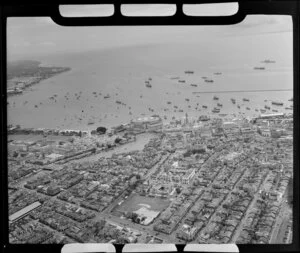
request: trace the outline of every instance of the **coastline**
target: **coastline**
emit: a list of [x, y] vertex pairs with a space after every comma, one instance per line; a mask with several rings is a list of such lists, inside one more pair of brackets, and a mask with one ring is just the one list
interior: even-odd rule
[[42, 81], [71, 70], [71, 67], [58, 67], [54, 66], [48, 67], [42, 66], [41, 67], [42, 63], [38, 61], [22, 61], [19, 63], [15, 63], [15, 65], [8, 66], [7, 83], [7, 96], [11, 96], [21, 94], [26, 91], [31, 87], [41, 82]]

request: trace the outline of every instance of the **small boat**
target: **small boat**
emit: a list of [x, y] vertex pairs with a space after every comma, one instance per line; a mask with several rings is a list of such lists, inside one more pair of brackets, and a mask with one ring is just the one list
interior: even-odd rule
[[248, 110], [250, 110], [250, 108], [248, 107], [245, 108]]
[[201, 106], [204, 108], [207, 108], [207, 106], [205, 105]]
[[293, 110], [293, 108], [291, 107], [287, 107], [284, 109], [289, 110]]
[[271, 103], [274, 105], [283, 106], [283, 103], [278, 101], [272, 101]]
[[266, 111], [267, 110], [261, 109], [260, 108], [260, 112], [265, 113]]
[[293, 101], [293, 98], [292, 98], [287, 101]]
[[191, 86], [196, 87], [197, 87], [197, 84], [190, 84]]
[[254, 67], [254, 70], [265, 70], [265, 67]]
[[151, 81], [153, 79], [151, 77], [147, 79]]
[[178, 106], [174, 105], [176, 106], [172, 106], [177, 109], [178, 109]]
[[240, 105], [236, 106], [240, 109]]
[[208, 78], [204, 76], [203, 78], [202, 76], [202, 79], [206, 79]]
[[104, 99], [110, 98], [110, 95], [106, 95], [105, 97], [104, 95]]
[[215, 97], [214, 95], [213, 100], [219, 100], [219, 99], [216, 95]]
[[89, 120], [88, 125], [92, 125], [96, 122], [91, 121], [90, 122]]
[[263, 61], [260, 62], [263, 63], [275, 63], [277, 61], [267, 59]]
[[180, 77], [172, 77], [169, 79], [174, 80], [180, 79]]
[[258, 109], [255, 109], [256, 112], [258, 112]]
[[234, 105], [236, 102], [236, 100], [232, 98], [231, 97], [231, 101]]
[[170, 100], [169, 102], [168, 100], [167, 104], [171, 104]]
[[180, 108], [179, 112], [183, 112], [182, 108], [181, 110]]
[[219, 116], [223, 117], [227, 116], [227, 114], [219, 114]]
[[265, 104], [265, 109], [271, 110], [270, 109], [270, 107], [266, 105]]
[[249, 102], [250, 100], [246, 98], [243, 98], [243, 101]]
[[219, 72], [215, 72], [214, 75], [221, 75], [223, 73]]
[[190, 101], [190, 99], [186, 98], [185, 101]]
[[219, 113], [220, 111], [220, 109], [219, 108], [215, 108], [211, 111], [214, 113]]
[[118, 100], [115, 102], [118, 104], [122, 104], [122, 102]]
[[215, 82], [211, 79], [205, 79], [205, 82], [211, 83]]
[[188, 70], [183, 72], [186, 74], [193, 74], [195, 72], [193, 71]]
[[201, 115], [199, 118], [200, 121], [207, 121], [210, 119], [205, 115]]
[[221, 103], [217, 103], [217, 106], [222, 107], [222, 104]]
[[179, 83], [185, 83], [185, 80], [178, 80]]
[[274, 112], [278, 112], [278, 110], [273, 110], [275, 109], [271, 110]]
[[147, 88], [151, 88], [153, 86], [151, 84], [147, 83], [146, 86]]

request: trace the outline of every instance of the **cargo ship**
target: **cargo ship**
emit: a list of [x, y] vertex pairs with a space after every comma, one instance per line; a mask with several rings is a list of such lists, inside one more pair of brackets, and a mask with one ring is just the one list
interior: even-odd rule
[[283, 106], [283, 103], [278, 101], [272, 101], [272, 104], [275, 105]]

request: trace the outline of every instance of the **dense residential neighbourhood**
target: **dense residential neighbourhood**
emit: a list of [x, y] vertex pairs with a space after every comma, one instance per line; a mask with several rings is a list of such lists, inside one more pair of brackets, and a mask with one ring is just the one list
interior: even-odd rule
[[175, 120], [167, 124], [157, 115], [137, 119], [125, 125], [117, 126], [105, 133], [73, 131], [57, 131], [50, 129], [23, 129], [19, 126], [8, 126], [9, 235], [10, 243], [59, 243], [82, 242], [143, 243], [236, 243], [242, 244], [279, 243], [292, 243], [292, 236], [293, 139], [293, 116], [284, 114], [270, 114], [255, 118], [200, 117], [196, 120], [189, 119], [187, 114], [184, 120]]

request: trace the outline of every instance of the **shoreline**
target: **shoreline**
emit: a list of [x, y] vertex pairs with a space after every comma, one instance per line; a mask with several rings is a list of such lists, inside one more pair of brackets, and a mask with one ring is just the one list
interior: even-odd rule
[[[23, 71], [22, 70], [22, 66], [20, 62], [21, 67], [19, 66], [20, 69], [14, 71], [17, 73], [9, 73], [9, 71], [15, 72], [8, 67], [7, 88], [7, 97], [17, 95], [21, 95], [31, 87], [38, 84], [42, 81], [71, 70], [71, 67], [59, 67], [53, 66], [49, 67], [39, 66], [43, 63], [39, 62], [36, 62], [32, 69], [27, 70], [23, 65]], [[23, 73], [26, 71], [28, 73]]]

